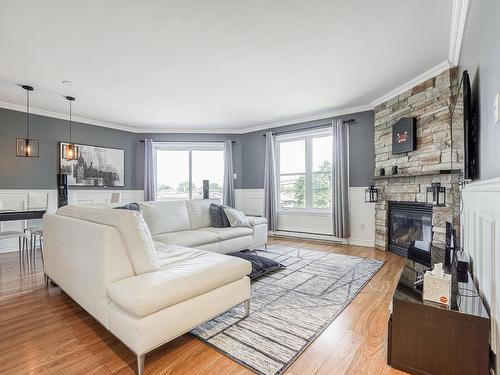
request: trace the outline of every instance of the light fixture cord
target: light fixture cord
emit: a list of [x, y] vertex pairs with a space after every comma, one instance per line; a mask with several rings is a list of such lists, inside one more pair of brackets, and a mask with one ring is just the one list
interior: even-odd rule
[[27, 110], [26, 115], [27, 113], [26, 122], [26, 139], [29, 139], [29, 90], [26, 90], [27, 96]]
[[70, 99], [69, 103], [70, 101], [70, 140], [69, 140], [71, 145], [72, 141], [72, 102]]

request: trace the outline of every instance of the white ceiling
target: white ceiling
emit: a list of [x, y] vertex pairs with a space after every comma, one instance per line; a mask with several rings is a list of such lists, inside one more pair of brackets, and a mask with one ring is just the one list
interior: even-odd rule
[[[252, 1], [230, 0], [200, 1], [65, 0], [1, 0], [0, 5], [0, 99], [6, 107], [25, 104], [25, 92], [17, 85], [27, 83], [36, 87], [30, 99], [34, 108], [62, 114], [67, 114], [68, 103], [61, 95], [74, 95], [77, 100], [73, 107], [74, 115], [99, 123], [116, 124], [135, 130], [218, 131], [237, 132], [256, 126], [304, 116], [366, 105], [425, 71], [448, 59], [453, 0], [301, 0], [260, 0]], [[72, 87], [62, 84], [63, 80], [74, 81]]]

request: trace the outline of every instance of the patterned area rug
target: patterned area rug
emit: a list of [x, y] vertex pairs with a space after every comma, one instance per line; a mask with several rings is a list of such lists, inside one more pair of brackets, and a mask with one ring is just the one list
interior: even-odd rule
[[244, 318], [244, 307], [240, 305], [204, 324], [194, 329], [191, 333], [224, 354], [260, 374], [270, 375], [281, 374], [340, 313], [382, 266], [384, 262], [372, 259], [272, 245], [267, 251], [256, 251], [257, 255], [269, 257], [284, 264], [288, 267], [252, 281], [251, 314]]

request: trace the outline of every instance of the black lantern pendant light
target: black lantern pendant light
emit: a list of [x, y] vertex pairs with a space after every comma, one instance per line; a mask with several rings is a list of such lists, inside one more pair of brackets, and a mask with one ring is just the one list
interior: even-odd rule
[[368, 203], [374, 203], [378, 202], [378, 189], [373, 186], [375, 185], [371, 185], [368, 189], [365, 190], [365, 202]]
[[442, 186], [441, 187], [441, 182], [437, 182], [431, 181], [431, 186], [426, 188], [426, 201], [428, 204], [432, 204], [434, 206], [438, 206], [442, 207], [446, 205], [446, 188]]
[[75, 101], [75, 98], [71, 96], [67, 96], [65, 97], [69, 102], [69, 126], [70, 128], [69, 143], [65, 144], [62, 151], [63, 153], [62, 157], [66, 160], [77, 160], [79, 156], [78, 146], [76, 144], [72, 143], [72, 102]]
[[16, 156], [21, 157], [39, 157], [39, 140], [30, 138], [30, 126], [29, 122], [30, 118], [29, 109], [29, 93], [34, 90], [32, 86], [24, 85], [21, 87], [26, 90], [26, 108], [27, 106], [26, 115], [26, 138], [16, 138]]

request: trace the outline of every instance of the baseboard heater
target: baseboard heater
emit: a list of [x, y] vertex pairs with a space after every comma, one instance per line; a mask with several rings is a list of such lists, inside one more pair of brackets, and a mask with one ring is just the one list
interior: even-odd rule
[[289, 237], [309, 239], [322, 240], [341, 243], [345, 242], [332, 236], [334, 235], [332, 234], [316, 233], [312, 232], [294, 231], [289, 231], [279, 230], [274, 232], [270, 232], [271, 236], [279, 237], [280, 236], [285, 237]]

